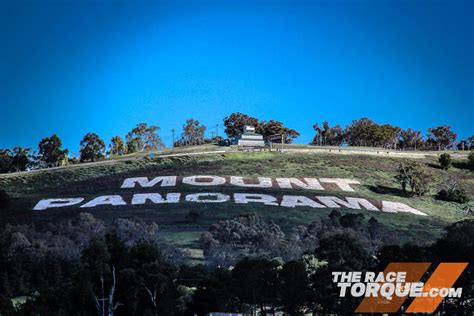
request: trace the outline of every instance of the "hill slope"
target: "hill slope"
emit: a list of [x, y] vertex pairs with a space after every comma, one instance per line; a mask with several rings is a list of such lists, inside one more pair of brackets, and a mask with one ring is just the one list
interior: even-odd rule
[[[274, 196], [289, 195], [302, 195], [312, 198], [316, 195], [341, 197], [359, 197], [374, 201], [402, 202], [429, 215], [423, 216], [406, 213], [389, 213], [339, 208], [343, 212], [361, 212], [368, 217], [372, 216], [398, 234], [400, 241], [429, 242], [438, 237], [445, 225], [465, 218], [459, 204], [435, 200], [432, 195], [438, 191], [450, 177], [456, 177], [472, 199], [474, 195], [474, 174], [464, 169], [453, 168], [448, 171], [439, 169], [435, 160], [429, 157], [422, 160], [432, 177], [431, 194], [421, 198], [408, 198], [401, 195], [394, 178], [398, 164], [406, 158], [392, 158], [367, 155], [320, 153], [233, 153], [229, 152], [197, 156], [166, 157], [119, 159], [111, 163], [82, 165], [30, 173], [0, 176], [0, 189], [4, 189], [12, 198], [11, 203], [0, 212], [0, 223], [23, 224], [33, 223], [40, 225], [74, 218], [81, 212], [90, 212], [97, 218], [109, 222], [117, 218], [126, 218], [157, 222], [162, 237], [182, 248], [191, 249], [199, 257], [199, 237], [214, 223], [246, 213], [256, 213], [266, 220], [272, 220], [285, 231], [289, 231], [297, 225], [310, 223], [319, 218], [328, 216], [332, 208], [315, 208], [300, 206], [289, 208], [256, 203], [240, 204], [230, 202], [222, 203], [196, 203], [183, 200], [177, 203], [130, 205], [131, 193], [160, 193], [181, 192], [185, 194], [208, 192], [219, 192], [231, 196], [235, 193], [260, 193]], [[212, 175], [226, 177], [235, 176], [252, 177], [270, 177], [274, 179], [278, 177], [311, 178], [345, 178], [358, 180], [361, 185], [354, 185], [355, 192], [344, 192], [334, 186], [325, 186], [326, 190], [317, 192], [295, 187], [291, 189], [283, 189], [277, 186], [269, 188], [244, 188], [227, 184], [220, 186], [193, 186], [180, 184], [175, 187], [160, 187], [125, 189], [120, 188], [124, 179], [132, 177], [146, 177], [150, 179], [160, 175], [171, 176]], [[105, 205], [82, 209], [79, 204], [61, 208], [52, 208], [42, 211], [33, 211], [34, 206], [42, 199], [83, 197], [85, 202], [104, 195], [121, 195], [128, 205], [117, 206]]]

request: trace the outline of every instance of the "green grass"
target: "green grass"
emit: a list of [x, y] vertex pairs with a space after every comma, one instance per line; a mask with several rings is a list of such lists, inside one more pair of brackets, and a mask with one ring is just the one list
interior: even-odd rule
[[[453, 168], [448, 171], [438, 169], [435, 157], [422, 159], [432, 177], [432, 188], [430, 194], [421, 198], [408, 198], [394, 194], [382, 194], [374, 191], [375, 185], [393, 189], [399, 188], [394, 179], [398, 164], [406, 158], [395, 158], [353, 154], [307, 153], [234, 153], [166, 158], [131, 157], [115, 160], [109, 163], [66, 167], [38, 172], [0, 176], [0, 189], [4, 189], [14, 199], [9, 207], [0, 211], [0, 223], [24, 224], [60, 221], [72, 218], [84, 210], [77, 207], [51, 209], [44, 212], [31, 211], [37, 201], [43, 198], [68, 197], [92, 197], [109, 194], [120, 194], [127, 198], [134, 192], [177, 192], [190, 193], [204, 191], [229, 193], [251, 191], [233, 186], [211, 187], [176, 187], [171, 189], [157, 188], [150, 190], [119, 189], [123, 179], [127, 177], [138, 176], [177, 175], [181, 176], [203, 174], [229, 176], [307, 177], [354, 178], [362, 182], [355, 192], [328, 191], [311, 193], [306, 190], [255, 189], [256, 192], [276, 195], [289, 194], [300, 194], [309, 196], [321, 193], [342, 196], [358, 196], [373, 200], [401, 201], [430, 215], [425, 217], [408, 214], [392, 214], [361, 211], [368, 216], [372, 216], [396, 231], [402, 241], [431, 242], [440, 235], [444, 226], [464, 218], [459, 204], [437, 201], [432, 197], [449, 177], [456, 176], [472, 200], [474, 196], [474, 177], [472, 172], [464, 169]], [[131, 218], [157, 222], [163, 238], [185, 249], [191, 249], [195, 256], [199, 252], [197, 242], [201, 233], [205, 231], [215, 222], [249, 212], [256, 212], [266, 219], [274, 221], [288, 232], [296, 225], [309, 223], [330, 213], [330, 209], [297, 208], [293, 209], [252, 204], [242, 205], [231, 202], [221, 204], [181, 203], [175, 204], [108, 207], [87, 209], [95, 216], [108, 222], [117, 218]], [[194, 223], [185, 218], [191, 210], [202, 212], [202, 216]], [[342, 210], [352, 212], [356, 210]]]

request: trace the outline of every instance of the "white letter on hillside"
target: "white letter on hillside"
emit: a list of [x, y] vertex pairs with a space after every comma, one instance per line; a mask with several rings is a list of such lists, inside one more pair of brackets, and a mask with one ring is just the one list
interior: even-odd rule
[[293, 189], [292, 184], [305, 189], [316, 190], [325, 190], [321, 185], [317, 179], [313, 178], [303, 178], [305, 182], [302, 181], [296, 178], [276, 178], [276, 180], [280, 188], [289, 189]]
[[409, 206], [405, 204], [397, 202], [382, 201], [382, 211], [385, 212], [389, 212], [393, 213], [402, 212], [415, 214], [417, 215], [428, 216], [428, 215]]
[[44, 199], [39, 201], [33, 209], [34, 210], [44, 210], [50, 208], [64, 207], [74, 205], [81, 203], [84, 199], [85, 198], [59, 198], [55, 199]]
[[[225, 202], [230, 200], [230, 196], [228, 195], [223, 194], [219, 193], [198, 193], [196, 194], [190, 194], [186, 195], [186, 201], [190, 202], [207, 203], [218, 203]], [[216, 197], [213, 199], [208, 199], [210, 198], [205, 199], [201, 199], [201, 197]]]
[[272, 187], [272, 182], [271, 178], [263, 177], [258, 177], [258, 179], [259, 183], [248, 184], [244, 182], [244, 181], [243, 177], [233, 176], [230, 179], [230, 183], [233, 185], [244, 187], [254, 187], [265, 188]]
[[374, 211], [378, 211], [380, 210], [367, 200], [362, 198], [345, 197], [346, 201], [333, 196], [317, 196], [316, 198], [325, 205], [329, 208], [340, 208], [341, 206], [345, 208], [356, 209], [361, 209], [361, 205], [365, 209]]
[[323, 183], [333, 183], [337, 185], [342, 191], [353, 192], [354, 192], [354, 189], [349, 185], [352, 184], [360, 184], [360, 182], [356, 180], [351, 179], [333, 178], [320, 178], [319, 181]]
[[142, 187], [152, 187], [161, 182], [161, 187], [165, 187], [174, 186], [176, 185], [176, 176], [159, 176], [149, 181], [147, 177], [143, 177], [129, 178], [125, 179], [121, 187], [122, 188], [134, 188], [136, 184], [138, 184]]
[[132, 200], [131, 204], [134, 205], [144, 204], [149, 200], [154, 203], [156, 204], [169, 203], [178, 203], [181, 194], [179, 193], [170, 193], [166, 194], [166, 199], [162, 199], [164, 198], [158, 193], [147, 193], [145, 194], [134, 194]]
[[263, 194], [243, 193], [235, 193], [234, 196], [235, 203], [246, 204], [250, 202], [255, 202], [262, 203], [266, 205], [271, 205], [278, 206], [277, 200], [275, 197], [268, 195]]
[[314, 208], [325, 208], [325, 206], [318, 203], [304, 196], [298, 196], [284, 195], [282, 199], [281, 206], [293, 208], [297, 206], [308, 206]]
[[[183, 183], [191, 185], [204, 186], [223, 185], [226, 181], [226, 179], [222, 177], [216, 176], [202, 175], [198, 175], [196, 176], [192, 176], [184, 177], [182, 181]], [[210, 181], [198, 181], [199, 179], [204, 180], [212, 180]]]
[[126, 203], [120, 195], [107, 195], [105, 196], [100, 196], [95, 198], [89, 202], [81, 206], [81, 208], [86, 208], [93, 207], [101, 205], [111, 205], [115, 206], [122, 205], [126, 205]]

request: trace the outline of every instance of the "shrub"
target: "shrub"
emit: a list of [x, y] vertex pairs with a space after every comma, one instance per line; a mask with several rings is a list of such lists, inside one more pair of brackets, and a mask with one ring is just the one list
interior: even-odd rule
[[440, 191], [439, 191], [436, 196], [437, 199], [447, 201], [459, 203], [466, 203], [470, 200], [469, 199], [466, 193], [463, 189], [444, 189]]
[[439, 162], [442, 168], [446, 170], [450, 168], [452, 165], [452, 160], [451, 155], [447, 153], [442, 153], [439, 158]]
[[428, 189], [428, 185], [430, 177], [421, 163], [414, 161], [404, 162], [400, 164], [398, 170], [398, 174], [394, 177], [400, 184], [402, 188], [404, 194], [408, 195], [407, 189], [409, 185], [412, 197], [413, 195], [422, 196]]

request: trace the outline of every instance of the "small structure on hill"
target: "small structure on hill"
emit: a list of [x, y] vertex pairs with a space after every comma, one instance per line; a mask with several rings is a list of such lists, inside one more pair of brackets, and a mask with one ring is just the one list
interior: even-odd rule
[[250, 126], [244, 126], [244, 131], [241, 135], [237, 137], [236, 141], [238, 146], [251, 147], [264, 147], [265, 143], [261, 134], [256, 133], [255, 128], [256, 127]]

